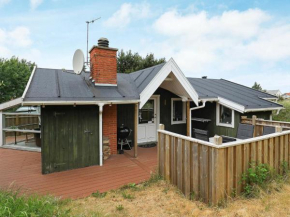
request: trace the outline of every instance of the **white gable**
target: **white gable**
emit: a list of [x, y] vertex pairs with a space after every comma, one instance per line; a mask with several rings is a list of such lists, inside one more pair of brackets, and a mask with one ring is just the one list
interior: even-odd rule
[[171, 58], [162, 68], [150, 82], [145, 89], [141, 92], [140, 97], [140, 106], [138, 107], [142, 108], [144, 105], [157, 89], [159, 87], [161, 87], [170, 91], [181, 97], [185, 97], [191, 100], [197, 105], [198, 105], [198, 95], [197, 93], [192, 86], [178, 66], [175, 61]]

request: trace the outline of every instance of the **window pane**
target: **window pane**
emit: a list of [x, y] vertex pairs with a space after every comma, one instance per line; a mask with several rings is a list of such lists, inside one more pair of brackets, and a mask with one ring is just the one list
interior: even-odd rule
[[183, 121], [183, 102], [181, 101], [173, 101], [173, 121]]
[[220, 123], [222, 123], [231, 124], [232, 122], [232, 111], [231, 109], [224, 106], [220, 105]]
[[140, 124], [145, 123], [154, 123], [154, 100], [148, 100], [144, 106], [139, 111], [139, 122]]

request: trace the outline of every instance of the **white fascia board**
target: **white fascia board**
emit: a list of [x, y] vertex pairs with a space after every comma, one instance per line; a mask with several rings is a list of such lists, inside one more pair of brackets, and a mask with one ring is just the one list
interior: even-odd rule
[[219, 104], [220, 104], [227, 107], [232, 109], [241, 113], [244, 113], [245, 111], [245, 107], [241, 105], [226, 99], [222, 98], [223, 97], [218, 97], [218, 100]]
[[13, 100], [0, 104], [0, 111], [3, 110], [16, 106], [22, 104], [23, 101], [22, 98], [18, 98]]
[[90, 105], [107, 104], [135, 104], [141, 102], [138, 100], [127, 100], [121, 101], [113, 100], [111, 101], [25, 101], [21, 104], [26, 105]]
[[156, 75], [150, 82], [145, 89], [141, 92], [140, 97], [140, 101], [139, 108], [142, 108], [144, 105], [154, 93], [157, 89], [168, 76], [171, 72], [174, 74], [177, 79], [187, 92], [190, 97], [194, 102], [197, 106], [198, 104], [198, 95], [197, 93], [191, 85], [183, 73], [172, 58], [161, 68], [161, 69]]
[[28, 90], [29, 86], [30, 86], [31, 82], [36, 70], [36, 66], [34, 66], [34, 67], [31, 74], [25, 89], [21, 98], [24, 99]]
[[250, 109], [245, 109], [245, 113], [250, 112], [255, 112], [264, 111], [268, 111], [281, 110], [286, 108], [283, 107], [275, 107], [271, 108], [264, 108]]

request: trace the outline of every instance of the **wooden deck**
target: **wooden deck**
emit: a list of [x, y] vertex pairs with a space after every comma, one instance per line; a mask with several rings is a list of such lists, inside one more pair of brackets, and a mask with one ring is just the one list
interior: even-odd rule
[[19, 187], [23, 190], [27, 190], [30, 192], [35, 192], [39, 194], [50, 194], [66, 198], [79, 198], [88, 196], [92, 193], [97, 191], [104, 192], [112, 189], [116, 189], [125, 184], [132, 183], [139, 183], [149, 178], [151, 173], [155, 171], [157, 163], [157, 150], [155, 146], [154, 148], [138, 148], [138, 158], [133, 158], [133, 150], [127, 151], [122, 155], [114, 155], [104, 162], [104, 166], [94, 166], [62, 172], [45, 175], [41, 174], [41, 153], [4, 149], [0, 149], [0, 186], [1, 188], [10, 186]]

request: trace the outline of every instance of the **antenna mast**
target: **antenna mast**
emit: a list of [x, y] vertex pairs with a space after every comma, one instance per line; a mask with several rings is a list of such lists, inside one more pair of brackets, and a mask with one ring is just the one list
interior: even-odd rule
[[86, 62], [84, 62], [88, 65], [89, 65], [88, 56], [88, 44], [89, 30], [89, 24], [94, 23], [94, 21], [101, 19], [101, 17], [94, 19], [90, 21], [86, 21], [87, 25], [87, 47], [86, 58]]

